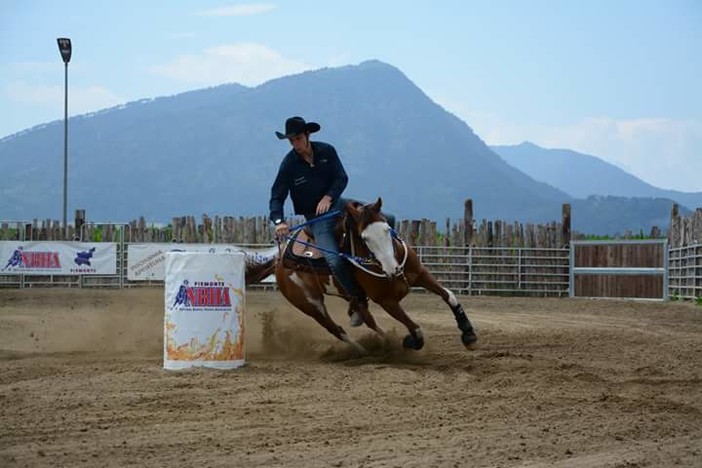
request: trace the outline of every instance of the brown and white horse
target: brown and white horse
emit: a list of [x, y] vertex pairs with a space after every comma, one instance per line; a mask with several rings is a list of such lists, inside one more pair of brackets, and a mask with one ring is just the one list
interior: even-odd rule
[[[414, 250], [398, 237], [381, 213], [382, 201], [379, 197], [375, 203], [366, 205], [350, 201], [337, 227], [337, 234], [342, 246], [342, 255], [354, 264], [356, 280], [372, 301], [376, 303], [407, 328], [408, 333], [403, 340], [403, 347], [419, 350], [424, 346], [424, 337], [421, 327], [409, 317], [400, 304], [412, 287], [421, 287], [440, 296], [452, 311], [461, 335], [462, 343], [469, 349], [478, 339], [465, 312], [454, 294], [440, 284], [419, 260]], [[324, 294], [335, 294], [343, 297], [338, 286], [328, 272], [310, 271], [283, 261], [283, 250], [275, 263], [275, 275], [280, 291], [289, 302], [315, 320], [333, 335], [362, 351], [362, 346], [331, 318], [324, 302]], [[366, 306], [360, 310], [365, 325], [383, 336], [383, 331], [377, 324]], [[292, 239], [287, 242], [300, 242]]]

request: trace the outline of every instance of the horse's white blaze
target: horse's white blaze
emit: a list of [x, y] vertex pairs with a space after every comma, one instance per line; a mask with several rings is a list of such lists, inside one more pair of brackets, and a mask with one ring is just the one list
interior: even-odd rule
[[397, 274], [399, 270], [399, 264], [395, 256], [392, 238], [390, 231], [390, 226], [385, 222], [377, 221], [368, 225], [361, 234], [361, 236], [366, 245], [380, 264], [382, 269], [386, 275], [393, 276]]
[[306, 286], [304, 282], [294, 271], [290, 276], [292, 282], [302, 290], [306, 300], [315, 307], [323, 316], [327, 316], [327, 312], [326, 308], [321, 300], [313, 298], [310, 292]]
[[447, 289], [448, 288], [442, 288], [447, 292], [448, 296], [448, 301], [451, 306], [454, 307], [459, 304], [453, 292]]

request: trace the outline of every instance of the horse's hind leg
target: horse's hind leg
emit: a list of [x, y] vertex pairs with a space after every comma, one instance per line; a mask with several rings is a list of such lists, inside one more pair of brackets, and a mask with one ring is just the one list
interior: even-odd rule
[[466, 348], [470, 348], [476, 342], [478, 338], [473, 327], [464, 310], [453, 292], [442, 286], [438, 282], [425, 267], [415, 281], [413, 286], [419, 286], [440, 296], [445, 303], [449, 306], [453, 313], [458, 327], [462, 333], [461, 338], [462, 342]]
[[409, 334], [405, 336], [402, 343], [403, 347], [418, 350], [422, 348], [424, 344], [424, 339], [422, 330], [420, 326], [410, 319], [404, 310], [400, 305], [398, 301], [387, 301], [379, 303], [391, 316], [405, 325], [409, 332]]

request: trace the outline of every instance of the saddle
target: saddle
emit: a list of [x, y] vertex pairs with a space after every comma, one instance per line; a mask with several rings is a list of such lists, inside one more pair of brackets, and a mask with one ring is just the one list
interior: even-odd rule
[[287, 268], [317, 274], [331, 274], [331, 271], [321, 251], [314, 247], [314, 237], [310, 231], [306, 229], [301, 229], [292, 234], [292, 238], [287, 242], [282, 257], [283, 265]]

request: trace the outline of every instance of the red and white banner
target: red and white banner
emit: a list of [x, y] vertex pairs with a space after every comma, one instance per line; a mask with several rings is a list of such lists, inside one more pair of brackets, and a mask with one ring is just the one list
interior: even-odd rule
[[0, 241], [0, 275], [113, 275], [117, 273], [117, 250], [116, 243], [90, 243], [63, 241], [30, 241], [26, 242], [12, 241]]
[[131, 281], [146, 280], [165, 280], [165, 256], [166, 252], [221, 253], [229, 254], [234, 253], [243, 253], [247, 262], [263, 263], [275, 257], [278, 253], [278, 248], [274, 246], [259, 248], [242, 247], [231, 244], [184, 244], [162, 243], [130, 243], [127, 247], [127, 279]]

